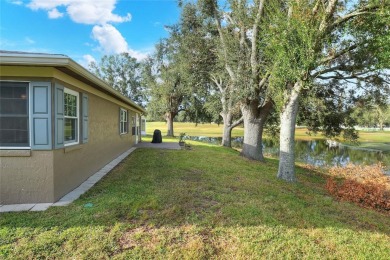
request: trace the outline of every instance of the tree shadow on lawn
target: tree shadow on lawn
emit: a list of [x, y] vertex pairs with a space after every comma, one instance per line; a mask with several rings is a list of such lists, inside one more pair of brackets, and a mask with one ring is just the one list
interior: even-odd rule
[[[131, 228], [152, 226], [158, 228], [191, 225], [208, 228], [243, 227], [265, 226], [278, 228], [283, 227], [297, 229], [331, 228], [378, 233], [390, 235], [390, 218], [378, 212], [361, 208], [350, 203], [336, 201], [328, 195], [324, 187], [326, 178], [321, 172], [297, 166], [298, 183], [291, 184], [278, 180], [276, 176], [278, 160], [268, 159], [263, 163], [249, 160], [239, 156], [237, 151], [220, 147], [208, 147], [201, 145], [195, 145], [193, 150], [177, 151], [146, 149], [139, 149], [134, 152], [96, 185], [79, 199], [67, 207], [52, 207], [44, 212], [5, 213], [0, 215], [0, 227], [16, 228], [18, 227], [45, 228], [59, 227], [64, 229], [73, 227], [90, 226], [112, 227], [118, 223], [127, 225]], [[85, 207], [90, 202], [93, 207]]]

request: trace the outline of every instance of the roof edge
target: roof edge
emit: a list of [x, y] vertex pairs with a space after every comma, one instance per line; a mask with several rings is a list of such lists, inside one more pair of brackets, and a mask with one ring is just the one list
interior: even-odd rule
[[0, 65], [28, 65], [61, 67], [65, 67], [76, 73], [82, 77], [88, 80], [117, 97], [118, 98], [144, 113], [147, 111], [130, 99], [124, 96], [119, 92], [111, 87], [104, 81], [93, 74], [85, 68], [73, 60], [69, 57], [65, 55], [55, 54], [34, 53], [14, 52], [8, 52], [0, 51]]
[[89, 80], [103, 88], [134, 107], [145, 113], [147, 111], [129, 98], [124, 96], [118, 91], [113, 88], [104, 81], [93, 74], [85, 68], [70, 58], [68, 58], [68, 62], [69, 62], [68, 68], [85, 78]]

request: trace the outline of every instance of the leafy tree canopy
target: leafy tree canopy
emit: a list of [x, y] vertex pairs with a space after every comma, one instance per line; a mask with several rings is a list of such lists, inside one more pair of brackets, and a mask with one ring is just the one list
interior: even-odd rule
[[144, 107], [147, 101], [146, 89], [141, 83], [141, 70], [140, 63], [136, 59], [132, 57], [127, 53], [120, 53], [122, 54], [108, 55], [104, 55], [98, 63], [92, 62], [89, 66], [91, 71], [100, 78], [105, 81], [111, 86], [118, 91], [123, 95], [128, 97], [135, 102]]

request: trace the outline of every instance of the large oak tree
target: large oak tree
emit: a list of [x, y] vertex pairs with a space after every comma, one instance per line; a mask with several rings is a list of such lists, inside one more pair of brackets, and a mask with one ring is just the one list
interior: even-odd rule
[[287, 181], [295, 181], [294, 160], [294, 137], [296, 120], [298, 113], [299, 98], [303, 92], [314, 90], [318, 87], [328, 88], [334, 86], [345, 86], [337, 90], [347, 93], [351, 88], [356, 89], [368, 90], [386, 86], [383, 82], [387, 72], [384, 68], [389, 68], [389, 1], [343, 1], [333, 0], [301, 1], [296, 0], [292, 1], [277, 1], [271, 6], [273, 14], [273, 26], [270, 31], [270, 40], [273, 44], [268, 45], [268, 57], [273, 60], [270, 72], [270, 85], [274, 93], [274, 97], [281, 110], [280, 120], [281, 124], [280, 137], [280, 157], [278, 177]]
[[[217, 0], [199, 0], [198, 2], [203, 12], [213, 23], [218, 33], [218, 43], [217, 47], [219, 59], [230, 79], [225, 80], [225, 87], [221, 89], [221, 93], [225, 93], [229, 98], [233, 95], [240, 107], [244, 126], [244, 141], [241, 154], [248, 158], [258, 160], [263, 160], [262, 145], [262, 138], [264, 125], [273, 105], [272, 101], [267, 94], [267, 83], [268, 75], [265, 69], [265, 65], [267, 61], [263, 59], [261, 35], [268, 27], [264, 6], [266, 1], [265, 0], [245, 1], [234, 0], [226, 1], [226, 6], [220, 5]], [[230, 121], [228, 116], [224, 123], [229, 126], [235, 126]], [[225, 107], [234, 107], [227, 103]], [[215, 79], [216, 84], [223, 85]], [[230, 131], [229, 127], [226, 131]], [[232, 99], [225, 99], [231, 101]]]

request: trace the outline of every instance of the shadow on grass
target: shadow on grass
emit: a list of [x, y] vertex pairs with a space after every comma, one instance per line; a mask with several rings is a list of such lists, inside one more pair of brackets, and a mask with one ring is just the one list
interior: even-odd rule
[[[7, 213], [0, 215], [0, 228], [15, 228], [19, 227], [42, 228], [67, 228], [85, 226], [94, 226], [111, 227], [118, 223], [125, 224], [132, 228], [149, 226], [158, 227], [178, 227], [188, 225], [209, 228], [266, 226], [271, 227], [285, 227], [297, 229], [327, 228], [327, 227], [386, 234], [390, 234], [390, 217], [370, 210], [360, 208], [350, 203], [338, 202], [328, 195], [324, 188], [326, 178], [321, 172], [297, 166], [298, 183], [291, 184], [278, 180], [276, 176], [278, 160], [268, 159], [263, 163], [248, 160], [239, 156], [237, 151], [215, 146], [193, 145], [193, 149], [178, 151], [146, 149], [138, 149], [120, 164], [93, 188], [72, 204], [66, 207], [53, 207], [44, 212]], [[85, 207], [89, 202], [92, 207]]]

